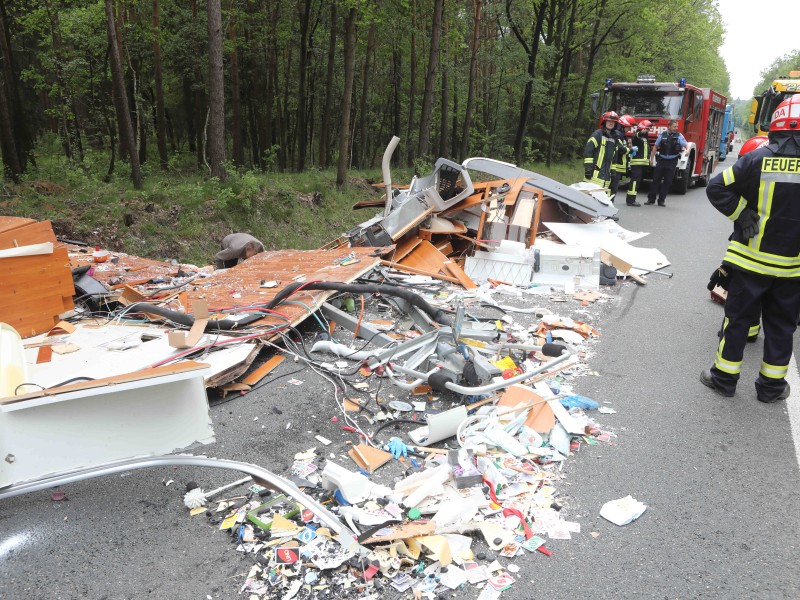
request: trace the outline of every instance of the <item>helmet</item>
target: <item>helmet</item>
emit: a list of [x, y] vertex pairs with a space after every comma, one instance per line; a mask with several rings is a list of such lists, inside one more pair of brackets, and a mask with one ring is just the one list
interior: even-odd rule
[[778, 105], [772, 116], [770, 128], [770, 132], [781, 131], [800, 131], [800, 95], [793, 94]]
[[652, 122], [646, 119], [642, 119], [638, 124], [638, 128], [641, 129], [649, 129], [653, 127]]
[[636, 120], [630, 115], [626, 115], [619, 116], [619, 123], [624, 127], [632, 127], [636, 125]]
[[747, 153], [763, 146], [769, 143], [768, 137], [763, 135], [755, 136], [746, 141], [742, 146], [739, 151], [738, 157], [740, 158]]
[[614, 111], [609, 111], [605, 113], [601, 116], [601, 121], [605, 121], [610, 120], [615, 122], [619, 122], [620, 119], [618, 114]]

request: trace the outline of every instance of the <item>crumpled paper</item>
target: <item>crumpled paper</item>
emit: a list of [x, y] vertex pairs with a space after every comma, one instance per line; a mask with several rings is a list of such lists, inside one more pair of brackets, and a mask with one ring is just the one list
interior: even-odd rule
[[640, 517], [646, 510], [647, 506], [628, 495], [626, 497], [606, 502], [602, 507], [600, 511], [600, 516], [619, 526], [623, 526], [628, 524]]

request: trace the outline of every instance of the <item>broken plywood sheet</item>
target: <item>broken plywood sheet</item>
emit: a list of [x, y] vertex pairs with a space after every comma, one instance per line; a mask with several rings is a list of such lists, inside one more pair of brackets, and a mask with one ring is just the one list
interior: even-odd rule
[[[94, 379], [120, 375], [146, 368], [181, 352], [169, 346], [166, 328], [149, 325], [118, 324], [109, 322], [104, 325], [82, 323], [77, 325], [75, 332], [62, 336], [50, 336], [47, 341], [66, 342], [79, 346], [80, 350], [62, 355], [53, 354], [49, 363], [36, 364], [38, 349], [35, 345], [37, 341], [44, 341], [44, 335], [30, 340], [30, 347], [25, 349], [25, 358], [28, 365], [30, 382], [47, 388], [76, 377], [90, 377]], [[215, 333], [203, 337], [198, 345], [229, 339], [233, 342], [201, 357], [201, 361], [208, 364], [210, 368], [207, 379], [209, 387], [228, 382], [244, 372], [257, 354], [259, 347], [254, 342], [236, 343], [236, 338]]]
[[[69, 259], [72, 268], [90, 265], [95, 268], [92, 277], [112, 289], [145, 283], [152, 279], [173, 277], [177, 275], [178, 267], [166, 262], [131, 255], [121, 252], [111, 252], [111, 259], [117, 258], [117, 263], [110, 261], [99, 264], [94, 263], [91, 251], [75, 246], [70, 246]], [[109, 283], [112, 278], [116, 278], [121, 281], [113, 286]]]
[[[287, 286], [299, 280], [314, 281], [352, 282], [378, 264], [381, 260], [371, 255], [376, 253], [376, 248], [348, 248], [333, 250], [312, 250], [308, 251], [292, 250], [268, 251], [258, 254], [236, 266], [196, 282], [187, 292], [188, 304], [187, 310], [191, 311], [193, 303], [200, 299], [205, 299], [211, 311], [266, 304]], [[336, 292], [330, 291], [309, 291], [296, 292], [290, 299], [302, 302], [313, 310]], [[286, 303], [274, 309], [287, 317], [294, 326], [312, 314], [306, 306]], [[352, 253], [359, 261], [343, 267], [336, 261]], [[261, 280], [280, 282], [275, 288], [259, 288]], [[268, 319], [273, 324], [277, 319]]]

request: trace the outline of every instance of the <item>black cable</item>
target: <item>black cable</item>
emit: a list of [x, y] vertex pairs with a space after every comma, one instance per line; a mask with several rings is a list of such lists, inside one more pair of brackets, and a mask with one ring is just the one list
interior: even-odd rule
[[389, 426], [394, 424], [407, 423], [412, 423], [416, 425], [424, 425], [426, 422], [410, 419], [401, 418], [387, 421], [383, 423], [372, 433], [371, 437], [374, 441], [378, 433], [385, 428]]
[[63, 386], [73, 382], [82, 381], [94, 381], [96, 378], [89, 377], [85, 377], [77, 377], [70, 379], [49, 387], [46, 389], [51, 389], [55, 387]]
[[35, 386], [40, 387], [42, 391], [43, 390], [47, 389], [39, 384], [33, 383], [22, 383], [15, 387], [13, 395], [15, 396], [17, 395], [20, 388], [26, 386]]

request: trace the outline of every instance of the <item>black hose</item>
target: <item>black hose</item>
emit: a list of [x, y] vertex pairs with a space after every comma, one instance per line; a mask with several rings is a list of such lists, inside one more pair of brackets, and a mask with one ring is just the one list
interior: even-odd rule
[[[137, 302], [128, 306], [126, 313], [128, 312], [152, 314], [169, 319], [171, 321], [190, 328], [194, 323], [195, 319], [193, 315], [172, 310], [156, 305], [144, 302]], [[236, 320], [225, 319], [221, 320], [209, 320], [205, 327], [205, 331], [226, 331], [241, 328], [264, 317], [262, 314], [255, 314]]]
[[400, 297], [427, 314], [434, 321], [442, 325], [447, 325], [451, 324], [445, 312], [432, 306], [421, 296], [408, 289], [393, 285], [385, 284], [360, 284], [337, 282], [318, 281], [305, 283], [292, 283], [280, 291], [265, 307], [271, 309], [277, 306], [302, 286], [304, 290], [330, 290], [360, 294], [373, 293]]

